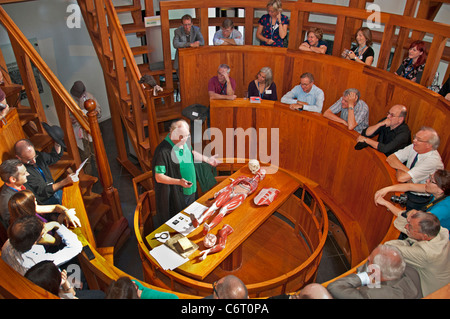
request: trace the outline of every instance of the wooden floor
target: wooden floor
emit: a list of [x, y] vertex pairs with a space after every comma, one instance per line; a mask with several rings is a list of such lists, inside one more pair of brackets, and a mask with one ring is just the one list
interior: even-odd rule
[[[204, 280], [207, 282], [213, 282], [224, 276], [231, 274], [235, 275], [248, 284], [256, 283], [275, 278], [295, 268], [305, 261], [311, 254], [309, 249], [305, 242], [297, 237], [294, 233], [294, 229], [276, 214], [274, 214], [251, 235], [243, 244], [243, 262], [241, 268], [232, 272], [225, 271], [218, 267]], [[284, 260], [280, 263], [280, 259]]]

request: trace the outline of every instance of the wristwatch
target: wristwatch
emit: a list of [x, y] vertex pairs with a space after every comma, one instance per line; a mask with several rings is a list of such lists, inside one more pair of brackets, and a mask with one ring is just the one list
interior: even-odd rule
[[348, 107], [349, 110], [354, 110], [354, 107]]

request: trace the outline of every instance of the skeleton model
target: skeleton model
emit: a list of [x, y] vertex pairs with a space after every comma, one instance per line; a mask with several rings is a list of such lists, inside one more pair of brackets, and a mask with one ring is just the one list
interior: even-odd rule
[[259, 181], [263, 180], [265, 176], [265, 169], [259, 169], [251, 179], [251, 177], [241, 176], [236, 179], [229, 185], [222, 189], [214, 195], [215, 200], [211, 207], [210, 207], [197, 219], [192, 213], [190, 216], [193, 226], [197, 227], [213, 215], [216, 210], [220, 209], [218, 213], [210, 224], [204, 224], [203, 233], [205, 235], [213, 228], [220, 223], [224, 216], [228, 214], [236, 208], [241, 205], [248, 195], [252, 194], [257, 188]]

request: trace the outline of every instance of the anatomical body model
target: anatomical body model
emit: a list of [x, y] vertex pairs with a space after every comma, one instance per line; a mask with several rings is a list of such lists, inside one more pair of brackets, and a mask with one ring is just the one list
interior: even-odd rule
[[206, 257], [209, 254], [216, 253], [221, 251], [225, 248], [227, 237], [230, 234], [234, 231], [232, 227], [226, 223], [218, 233], [217, 236], [217, 244], [210, 248], [206, 250], [204, 250], [200, 253], [201, 255], [200, 260], [203, 261]]
[[216, 210], [220, 209], [218, 213], [210, 224], [204, 224], [203, 234], [206, 235], [209, 231], [220, 223], [223, 217], [241, 205], [246, 198], [257, 189], [258, 184], [265, 176], [265, 169], [259, 169], [253, 177], [241, 176], [236, 179], [229, 185], [222, 189], [214, 195], [215, 200], [211, 207], [210, 207], [197, 219], [192, 213], [190, 216], [193, 226], [197, 227], [213, 215]]

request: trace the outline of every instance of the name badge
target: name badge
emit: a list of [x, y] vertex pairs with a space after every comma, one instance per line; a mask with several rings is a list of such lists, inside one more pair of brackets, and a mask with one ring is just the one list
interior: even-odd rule
[[272, 90], [267, 90], [266, 89], [265, 94], [272, 94]]

